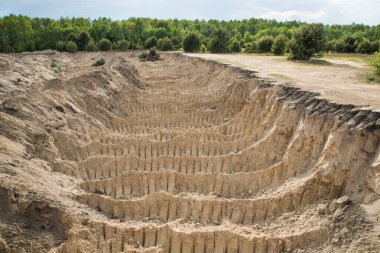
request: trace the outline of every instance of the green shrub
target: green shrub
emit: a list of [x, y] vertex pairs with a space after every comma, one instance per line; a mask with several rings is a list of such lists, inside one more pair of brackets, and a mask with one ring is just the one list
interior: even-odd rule
[[351, 35], [346, 35], [342, 37], [337, 41], [336, 50], [337, 52], [346, 53], [355, 53], [356, 51], [357, 46], [359, 42], [358, 41], [357, 42], [358, 38]]
[[71, 41], [68, 41], [66, 47], [68, 52], [73, 53], [75, 53], [77, 50], [77, 44], [76, 46], [75, 42]]
[[56, 44], [56, 50], [60, 52], [62, 52], [66, 50], [66, 46], [64, 42], [62, 41], [58, 41]]
[[207, 48], [205, 44], [202, 44], [200, 48], [200, 52], [203, 53], [207, 52]]
[[86, 45], [88, 44], [91, 39], [90, 35], [86, 31], [82, 31], [79, 35], [76, 42], [78, 47], [78, 50], [83, 51], [86, 49]]
[[66, 38], [66, 42], [67, 42], [71, 41], [76, 42], [78, 38], [77, 34], [73, 32], [70, 32]]
[[228, 52], [228, 44], [229, 40], [228, 39], [228, 35], [226, 31], [221, 29], [216, 29], [212, 34], [208, 44], [208, 50], [213, 53], [224, 53]]
[[158, 55], [155, 47], [151, 47], [153, 48], [150, 48], [148, 52], [144, 52], [139, 55], [139, 60], [142, 61], [155, 61], [159, 59], [159, 53]]
[[100, 66], [105, 64], [105, 60], [106, 59], [102, 58], [98, 60], [91, 66]]
[[87, 50], [85, 51], [96, 51], [97, 49], [96, 45], [93, 39], [91, 38], [89, 42], [87, 44], [85, 49]]
[[186, 52], [195, 52], [199, 50], [201, 45], [201, 42], [199, 36], [195, 33], [189, 33], [185, 38], [183, 43], [183, 47]]
[[323, 24], [312, 24], [308, 25], [304, 25], [298, 28], [294, 34], [293, 38], [289, 44], [289, 48], [291, 53], [290, 59], [299, 60], [308, 60], [312, 57], [321, 57], [326, 47], [325, 31]]
[[244, 46], [244, 53], [255, 53], [257, 48], [256, 44], [254, 43], [252, 43], [248, 42], [250, 43], [245, 43]]
[[111, 44], [111, 50], [116, 51], [118, 50], [118, 44], [115, 42]]
[[367, 38], [363, 38], [358, 44], [356, 48], [356, 52], [358, 53], [367, 54], [372, 54], [378, 51], [379, 47], [379, 43], [377, 42], [370, 42]]
[[326, 51], [332, 52], [336, 52], [337, 44], [338, 46], [337, 40], [334, 39], [329, 41], [326, 44]]
[[124, 39], [120, 40], [117, 43], [116, 50], [121, 51], [127, 51], [129, 49], [130, 45], [128, 41]]
[[337, 39], [339, 40], [336, 40], [334, 44], [332, 45], [334, 45], [334, 49], [333, 51], [340, 53], [346, 52], [345, 51], [345, 45], [343, 40], [341, 39]]
[[372, 46], [372, 51], [375, 52], [380, 52], [380, 40], [375, 41], [371, 42]]
[[261, 38], [257, 41], [257, 51], [260, 53], [266, 53], [271, 52], [272, 48], [272, 47], [274, 40], [272, 36], [265, 36]]
[[235, 38], [233, 38], [230, 42], [229, 48], [230, 46], [230, 51], [234, 53], [237, 53], [241, 51], [241, 47], [239, 41]]
[[154, 36], [153, 36], [149, 38], [145, 41], [145, 48], [148, 49], [153, 48], [151, 47], [156, 47], [157, 45], [157, 38]]
[[183, 47], [183, 45], [181, 39], [177, 36], [173, 36], [171, 39], [172, 42], [174, 47], [174, 50], [177, 50]]
[[107, 51], [111, 50], [112, 44], [108, 39], [103, 38], [99, 43], [99, 49], [102, 51]]
[[380, 52], [377, 52], [375, 55], [375, 57], [370, 63], [374, 70], [374, 73], [379, 76], [380, 76]]
[[163, 38], [160, 38], [157, 42], [157, 46], [159, 50], [164, 51], [172, 51], [174, 48], [173, 42], [167, 37]]
[[281, 34], [274, 39], [274, 41], [272, 47], [272, 52], [276, 55], [283, 55], [286, 51], [288, 40], [288, 39], [285, 35]]

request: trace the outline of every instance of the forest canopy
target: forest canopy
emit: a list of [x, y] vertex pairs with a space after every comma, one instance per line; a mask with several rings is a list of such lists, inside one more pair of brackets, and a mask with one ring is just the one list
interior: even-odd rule
[[[0, 51], [5, 53], [53, 49], [66, 52], [69, 40], [76, 44], [78, 50], [86, 50], [91, 51], [104, 48], [108, 49], [109, 45], [107, 41], [111, 42], [111, 49], [115, 50], [138, 49], [148, 49], [153, 44], [161, 46], [162, 50], [178, 50], [184, 47], [184, 40], [190, 33], [201, 41], [194, 40], [197, 45], [193, 46], [186, 44], [186, 48], [197, 49], [202, 45], [207, 45], [211, 50], [225, 52], [229, 50], [234, 52], [241, 50], [248, 52], [268, 51], [269, 47], [262, 47], [269, 44], [278, 45], [274, 42], [279, 40], [279, 35], [284, 43], [291, 40], [297, 29], [306, 23], [295, 21], [280, 22], [275, 20], [258, 19], [254, 18], [241, 20], [222, 21], [218, 20], [181, 20], [173, 19], [165, 20], [145, 18], [130, 18], [126, 20], [117, 21], [106, 18], [99, 18], [94, 20], [83, 18], [61, 18], [57, 20], [46, 18], [32, 18], [25, 16], [8, 15], [0, 18]], [[379, 51], [380, 39], [380, 24], [376, 26], [370, 26], [362, 24], [353, 24], [349, 25], [324, 25], [324, 34], [326, 42], [325, 51], [348, 53], [365, 53], [369, 54]], [[218, 38], [222, 38], [223, 42], [219, 44]], [[275, 52], [285, 52], [286, 48]], [[221, 48], [225, 43], [230, 43], [225, 47]], [[71, 49], [73, 44], [69, 43]]]

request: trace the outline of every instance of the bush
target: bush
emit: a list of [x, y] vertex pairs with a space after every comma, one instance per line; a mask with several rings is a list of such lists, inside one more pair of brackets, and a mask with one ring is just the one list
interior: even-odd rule
[[100, 66], [105, 64], [105, 62], [104, 58], [102, 58], [98, 60], [91, 66]]
[[86, 45], [88, 44], [91, 39], [90, 35], [85, 31], [82, 31], [79, 35], [77, 39], [77, 44], [78, 48], [80, 51], [84, 51], [86, 49]]
[[56, 44], [56, 50], [60, 52], [62, 52], [66, 50], [66, 46], [64, 42], [62, 41], [58, 41]]
[[96, 51], [97, 49], [96, 45], [93, 39], [91, 38], [89, 42], [87, 44], [85, 49], [87, 50], [85, 51]]
[[379, 43], [377, 42], [370, 42], [367, 38], [363, 38], [358, 44], [356, 48], [356, 52], [358, 53], [367, 54], [372, 54], [379, 50]]
[[172, 51], [174, 48], [173, 42], [167, 37], [163, 38], [160, 38], [157, 42], [157, 46], [159, 50], [164, 51]]
[[380, 52], [379, 52], [375, 54], [375, 57], [370, 63], [374, 70], [374, 73], [379, 76], [380, 76]]
[[186, 52], [195, 52], [199, 50], [201, 45], [201, 42], [199, 36], [195, 33], [189, 33], [185, 38], [183, 43], [183, 47]]
[[226, 31], [221, 29], [216, 29], [212, 34], [208, 44], [208, 50], [213, 53], [224, 53], [228, 52], [228, 35]]
[[177, 36], [175, 36], [171, 38], [172, 44], [173, 42], [174, 50], [178, 50], [178, 49], [182, 48], [183, 44], [182, 46], [182, 42], [181, 39]]
[[336, 52], [337, 45], [337, 41], [334, 39], [329, 41], [326, 44], [326, 51], [332, 52]]
[[241, 47], [239, 41], [235, 38], [233, 38], [230, 42], [229, 48], [230, 46], [230, 51], [234, 53], [237, 53], [241, 51]]
[[130, 46], [128, 41], [124, 39], [120, 40], [117, 43], [116, 50], [123, 51], [127, 51], [129, 49], [129, 45]]
[[338, 40], [336, 46], [336, 50], [337, 52], [346, 53], [354, 53], [356, 52], [357, 44], [360, 42], [356, 41], [359, 39], [352, 36], [347, 35], [345, 36], [344, 36]]
[[151, 47], [156, 47], [157, 45], [157, 38], [154, 36], [153, 36], [149, 38], [145, 41], [145, 48], [148, 49], [153, 48]]
[[257, 41], [257, 51], [260, 53], [266, 53], [271, 52], [273, 43], [274, 41], [272, 36], [265, 36], [261, 38]]
[[257, 47], [255, 43], [245, 43], [244, 46], [244, 53], [252, 53], [256, 52]]
[[304, 25], [298, 28], [294, 34], [293, 38], [289, 44], [289, 48], [291, 52], [290, 59], [299, 60], [308, 60], [312, 57], [322, 57], [322, 52], [326, 49], [326, 44], [325, 33], [323, 24], [312, 24], [308, 25]]
[[159, 59], [159, 54], [157, 54], [156, 49], [157, 48], [154, 47], [150, 48], [148, 52], [143, 52], [143, 53], [139, 55], [139, 60], [142, 61], [155, 61]]
[[71, 41], [68, 41], [66, 47], [68, 52], [73, 53], [75, 53], [77, 50], [77, 44], [76, 46], [75, 42]]
[[202, 44], [200, 48], [200, 52], [203, 53], [207, 52], [207, 48], [205, 44]]
[[285, 35], [281, 34], [275, 38], [275, 39], [272, 46], [272, 52], [276, 55], [282, 55], [286, 52], [287, 42], [288, 44], [288, 39]]
[[69, 34], [66, 38], [66, 42], [72, 41], [75, 42], [78, 40], [78, 37], [76, 33], [72, 32], [70, 33]]
[[103, 38], [99, 43], [99, 49], [102, 51], [107, 51], [111, 50], [112, 44], [108, 39]]

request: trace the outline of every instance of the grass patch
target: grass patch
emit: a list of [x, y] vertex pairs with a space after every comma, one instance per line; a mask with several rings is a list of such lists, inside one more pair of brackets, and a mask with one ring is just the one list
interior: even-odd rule
[[328, 59], [344, 60], [351, 61], [357, 63], [364, 63], [368, 64], [374, 57], [374, 55], [362, 54], [351, 54], [345, 53], [347, 54], [335, 53], [327, 53], [329, 54], [325, 54], [323, 58]]
[[370, 84], [377, 85], [379, 85], [380, 83], [380, 76], [373, 74], [368, 74], [366, 75], [365, 76], [365, 81]]
[[278, 73], [270, 73], [269, 75], [272, 77], [283, 80], [287, 80], [287, 81], [291, 80], [295, 80], [294, 79], [286, 75]]

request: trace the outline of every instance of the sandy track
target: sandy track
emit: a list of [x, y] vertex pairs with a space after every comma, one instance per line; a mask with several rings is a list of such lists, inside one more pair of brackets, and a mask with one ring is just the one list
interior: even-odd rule
[[[379, 249], [378, 232], [380, 177], [380, 140], [379, 113], [354, 107], [328, 103], [312, 94], [290, 87], [272, 85], [252, 72], [175, 54], [163, 54], [161, 61], [139, 63], [136, 53], [79, 53], [74, 55], [64, 54], [1, 55], [1, 90], [0, 249], [33, 252], [77, 253], [82, 252], [225, 252], [229, 253], [246, 252], [375, 252]], [[106, 65], [97, 68], [90, 65], [99, 57], [106, 58]]]
[[281, 57], [269, 56], [245, 55], [239, 55], [197, 54], [186, 54], [193, 57], [199, 57], [205, 59], [215, 60], [258, 72], [259, 76], [272, 79], [281, 84], [290, 84], [305, 90], [319, 93], [321, 98], [342, 104], [352, 104], [380, 111], [380, 85], [364, 83], [365, 75], [370, 71], [368, 66], [363, 63], [358, 63], [346, 60], [327, 60], [328, 65], [305, 64], [288, 61]]

